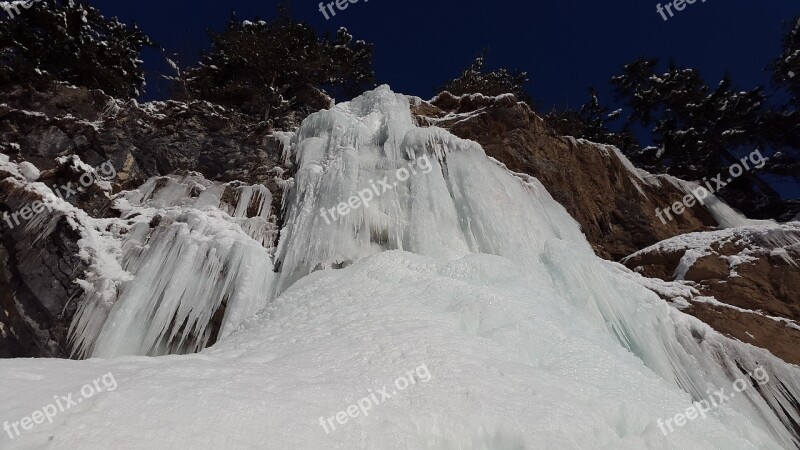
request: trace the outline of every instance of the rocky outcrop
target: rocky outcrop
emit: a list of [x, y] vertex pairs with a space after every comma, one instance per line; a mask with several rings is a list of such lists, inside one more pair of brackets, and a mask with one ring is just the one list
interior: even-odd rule
[[689, 296], [684, 304], [679, 305], [684, 311], [697, 317], [724, 334], [754, 345], [766, 348], [788, 362], [800, 364], [800, 222], [791, 222], [783, 225], [770, 224], [686, 235], [673, 238], [642, 250], [623, 260], [625, 265], [646, 277], [679, 282], [697, 291], [696, 295]]
[[[60, 165], [42, 173], [39, 179], [53, 181], [52, 186], [26, 178], [19, 165], [0, 153], [0, 212], [4, 213], [0, 227], [0, 305], [0, 357], [66, 357], [88, 353], [102, 328], [103, 318], [126, 289], [126, 283], [134, 279], [155, 290], [156, 305], [166, 303], [170, 293], [182, 293], [182, 289], [173, 286], [166, 262], [156, 263], [144, 260], [151, 250], [183, 245], [172, 253], [177, 260], [205, 245], [217, 245], [204, 253], [208, 263], [195, 278], [226, 279], [221, 285], [233, 285], [233, 293], [225, 291], [212, 300], [218, 302], [215, 314], [193, 327], [186, 326], [184, 335], [173, 331], [177, 343], [168, 340], [162, 345], [190, 351], [193, 346], [215, 341], [224, 326], [237, 318], [227, 320], [226, 309], [231, 301], [245, 302], [237, 289], [242, 280], [230, 281], [225, 278], [249, 271], [230, 268], [239, 264], [255, 271], [268, 266], [258, 277], [268, 280], [271, 269], [269, 255], [277, 237], [276, 217], [272, 209], [273, 196], [265, 186], [238, 182], [212, 182], [193, 172], [151, 178], [138, 189], [113, 195], [111, 182], [100, 177], [105, 173], [111, 180], [113, 172], [91, 173], [93, 169], [74, 156], [60, 159]], [[86, 181], [85, 185], [74, 183], [72, 196], [54, 194], [75, 179]], [[184, 319], [175, 317], [173, 326], [183, 331]], [[155, 283], [146, 275], [167, 277], [165, 282]], [[215, 294], [209, 289], [191, 298]], [[172, 268], [177, 274], [188, 267]], [[224, 257], [225, 252], [245, 252]], [[218, 228], [218, 235], [205, 235]], [[167, 257], [154, 250], [156, 257]], [[176, 312], [160, 311], [167, 316]], [[151, 270], [155, 263], [160, 270]]]
[[[220, 190], [219, 208], [263, 246], [273, 245], [279, 225], [279, 216], [288, 170], [281, 167], [282, 137], [240, 115], [211, 104], [168, 102], [143, 105], [115, 100], [99, 92], [56, 84], [44, 92], [27, 89], [11, 89], [0, 93], [0, 155], [0, 200], [0, 214], [9, 213], [9, 220], [0, 220], [0, 339], [0, 357], [68, 357], [71, 352], [68, 333], [86, 288], [76, 284], [90, 268], [91, 258], [79, 244], [89, 226], [82, 218], [115, 220], [121, 212], [113, 207], [114, 193], [139, 187], [150, 178], [175, 173], [198, 188], [186, 194], [190, 199], [210, 187]], [[48, 192], [57, 194], [49, 202], [60, 206], [23, 217], [10, 215], [32, 205], [47, 203]], [[33, 180], [9, 159], [18, 163], [25, 161], [42, 170]], [[110, 227], [102, 233], [126, 233], [125, 220], [119, 225], [95, 223], [91, 226]], [[212, 342], [225, 311], [222, 304], [220, 317], [214, 317], [208, 331]], [[82, 176], [102, 169], [110, 180]], [[169, 178], [155, 179], [155, 191], [169, 184]], [[150, 229], [157, 229], [164, 217], [155, 216]], [[268, 195], [246, 190], [260, 184]], [[249, 204], [238, 208], [242, 196], [250, 196]]]
[[477, 95], [458, 97], [443, 93], [429, 102], [417, 101], [413, 109], [420, 122], [445, 128], [461, 138], [471, 139], [480, 143], [488, 155], [500, 161], [513, 171], [531, 175], [540, 180], [554, 198], [561, 203], [578, 222], [599, 255], [609, 259], [618, 260], [642, 248], [679, 234], [708, 229], [718, 224], [706, 209], [697, 204], [671, 221], [662, 222], [655, 213], [656, 208], [664, 209], [687, 195], [667, 179], [637, 170], [615, 148], [555, 135], [529, 107], [512, 96], [488, 97]]
[[283, 142], [265, 126], [245, 116], [206, 102], [156, 102], [140, 105], [133, 101], [124, 102], [107, 96], [101, 92], [62, 85], [53, 85], [46, 92], [24, 88], [8, 89], [0, 93], [0, 152], [29, 161], [44, 170], [54, 167], [54, 157], [76, 154], [87, 164], [94, 166], [110, 160], [121, 173], [122, 186], [134, 188], [152, 176], [169, 174], [178, 170], [196, 171], [211, 181], [239, 181], [264, 184], [276, 193], [273, 168], [279, 165]]
[[[79, 228], [60, 210], [43, 209], [28, 222], [21, 217], [18, 224], [11, 214], [37, 203], [44, 203], [45, 197], [39, 192], [28, 188], [28, 181], [10, 165], [0, 160], [0, 212], [3, 216], [0, 228], [0, 302], [2, 309], [0, 316], [0, 355], [4, 357], [64, 357], [68, 355], [67, 342], [68, 329], [76, 308], [74, 300], [82, 291], [73, 280], [87, 269], [87, 263], [79, 256], [80, 250], [77, 244], [81, 237]], [[68, 168], [60, 168], [43, 174], [42, 178], [60, 186], [69, 182], [58, 176], [70, 172]], [[93, 194], [99, 199], [104, 191], [93, 184], [82, 196]]]

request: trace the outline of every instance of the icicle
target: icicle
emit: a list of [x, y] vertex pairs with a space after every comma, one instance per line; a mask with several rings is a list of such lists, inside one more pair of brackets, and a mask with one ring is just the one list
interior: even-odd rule
[[[133, 280], [122, 285], [95, 339], [92, 335], [109, 302], [108, 298], [99, 297], [91, 285], [87, 290], [87, 296], [72, 328], [80, 356], [109, 357], [124, 355], [152, 355], [194, 352], [203, 348], [211, 337], [217, 339], [228, 335], [246, 319], [265, 306], [272, 279], [272, 264], [268, 252], [258, 243], [242, 233], [238, 227], [220, 214], [188, 210], [180, 214], [163, 218], [161, 224], [142, 242], [130, 241], [127, 246], [122, 268], [134, 276]], [[223, 301], [224, 310], [218, 335], [211, 336], [209, 328], [215, 315], [222, 312]]]
[[198, 174], [153, 177], [137, 190], [120, 194], [116, 206], [123, 210], [123, 220], [130, 221], [125, 234], [120, 236], [122, 270], [130, 276], [112, 283], [100, 273], [88, 273], [81, 283], [85, 293], [70, 330], [76, 355], [84, 357], [110, 357], [122, 355], [153, 355], [196, 352], [213, 340], [227, 336], [247, 318], [265, 306], [272, 283], [273, 269], [270, 252], [277, 234], [271, 211], [272, 195], [265, 186], [236, 183], [221, 184], [208, 181]]

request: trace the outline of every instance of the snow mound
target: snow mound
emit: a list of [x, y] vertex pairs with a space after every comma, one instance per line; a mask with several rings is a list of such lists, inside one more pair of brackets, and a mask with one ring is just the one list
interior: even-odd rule
[[25, 161], [19, 164], [19, 172], [29, 181], [37, 181], [40, 176], [40, 172], [38, 168], [30, 162]]
[[[692, 397], [649, 370], [587, 314], [563, 300], [563, 295], [505, 258], [478, 254], [448, 261], [393, 250], [368, 257], [343, 270], [317, 272], [293, 286], [258, 318], [247, 323], [244, 329], [202, 353], [178, 357], [97, 359], [82, 362], [33, 360], [15, 364], [0, 363], [7, 398], [4, 417], [15, 418], [51, 401], [53, 393], [65, 394], [110, 371], [119, 385], [113, 392], [103, 392], [55, 417], [55, 424], [41, 424], [10, 443], [12, 448], [47, 446], [51, 448], [258, 448], [266, 443], [271, 448], [489, 449], [546, 448], [584, 449], [659, 448], [715, 449], [780, 448], [738, 412], [733, 404], [665, 436], [656, 424], [689, 407]], [[392, 398], [376, 394], [379, 404], [326, 432], [319, 422], [382, 390]], [[431, 378], [399, 390], [393, 381], [424, 364]], [[652, 295], [646, 306], [668, 317], [670, 308]]]

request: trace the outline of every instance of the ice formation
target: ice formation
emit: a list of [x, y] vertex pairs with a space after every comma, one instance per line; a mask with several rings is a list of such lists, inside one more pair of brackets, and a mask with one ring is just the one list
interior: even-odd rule
[[[707, 396], [708, 386], [729, 383], [760, 364], [769, 366], [780, 381], [760, 392], [750, 392], [736, 400], [738, 409], [754, 424], [773, 434], [782, 445], [799, 441], [796, 426], [800, 421], [793, 402], [800, 390], [800, 371], [741, 343], [727, 339], [676, 312], [626, 279], [607, 270], [601, 260], [594, 255], [578, 224], [535, 178], [510, 173], [504, 166], [488, 158], [477, 143], [457, 138], [441, 128], [418, 128], [411, 115], [407, 98], [382, 87], [370, 94], [307, 118], [292, 140], [298, 171], [277, 256], [281, 267], [276, 293], [315, 270], [340, 267], [369, 255], [388, 250], [399, 250], [451, 260], [471, 254], [494, 254], [515, 262], [591, 320], [603, 328], [659, 375], [691, 394], [696, 401]], [[331, 209], [382, 178], [393, 186], [367, 208], [359, 208], [330, 225], [321, 216], [321, 210]], [[421, 157], [430, 157], [435, 167], [429, 174], [420, 173], [401, 182], [396, 171]]]
[[176, 207], [200, 209], [211, 207], [222, 211], [232, 218], [247, 234], [267, 248], [273, 248], [277, 234], [270, 209], [272, 202], [272, 193], [264, 185], [248, 185], [240, 182], [222, 183], [211, 182], [195, 172], [184, 175], [174, 175], [152, 178], [135, 191], [122, 193], [120, 200], [126, 202], [121, 204], [121, 208], [134, 209], [138, 207], [161, 208], [172, 208]]
[[[721, 228], [733, 228], [751, 225], [763, 225], [775, 223], [773, 221], [749, 219], [728, 205], [711, 192], [703, 201], [703, 205], [717, 222]], [[702, 187], [697, 183], [676, 178], [669, 175], [660, 175], [660, 177], [665, 179], [686, 194], [697, 196], [698, 189], [702, 189], [708, 192], [708, 190]]]
[[199, 173], [180, 176], [153, 177], [138, 190], [121, 193], [115, 206], [122, 211], [125, 233], [117, 233], [121, 248], [119, 260], [123, 276], [110, 280], [104, 276], [89, 277], [81, 282], [86, 293], [70, 329], [76, 353], [81, 356], [106, 357], [125, 355], [155, 355], [196, 352], [206, 347], [209, 342], [227, 336], [245, 320], [265, 306], [272, 283], [273, 267], [269, 252], [276, 233], [270, 218], [271, 193], [266, 187], [231, 183], [224, 184], [208, 182]]
[[[277, 232], [271, 212], [272, 195], [265, 186], [237, 183], [212, 183], [197, 174], [152, 178], [138, 190], [120, 194], [115, 206], [123, 213], [121, 218], [96, 219], [56, 196], [46, 184], [32, 182], [23, 174], [26, 170], [1, 155], [0, 168], [14, 177], [8, 181], [45, 205], [44, 212], [36, 215], [24, 225], [24, 232], [39, 237], [36, 244], [45, 242], [62, 219], [81, 236], [78, 245], [89, 269], [76, 280], [84, 292], [70, 330], [75, 355], [85, 357], [108, 357], [124, 355], [157, 355], [198, 351], [214, 340], [228, 335], [244, 321], [265, 306], [272, 283], [273, 266], [271, 256]], [[78, 171], [94, 171], [74, 156], [70, 162]], [[32, 248], [22, 263], [35, 263], [36, 248]]]
[[[20, 447], [46, 444], [53, 448], [163, 447], [286, 448], [419, 448], [442, 449], [597, 448], [786, 448], [798, 446], [800, 371], [763, 350], [727, 338], [671, 306], [637, 282], [634, 272], [596, 257], [577, 224], [534, 178], [513, 173], [486, 155], [477, 143], [457, 138], [441, 128], [416, 126], [407, 99], [384, 86], [307, 118], [287, 143], [287, 157], [298, 169], [293, 183], [287, 185], [285, 222], [274, 258], [277, 274], [262, 249], [218, 208], [198, 214], [199, 195], [188, 212], [186, 191], [175, 185], [153, 195], [148, 185], [123, 200], [139, 206], [122, 250], [123, 267], [140, 278], [138, 283], [123, 284], [105, 326], [92, 346], [95, 355], [172, 349], [205, 340], [204, 330], [196, 328], [216, 307], [208, 290], [240, 295], [242, 305], [217, 344], [197, 354], [178, 357], [0, 363], [8, 418], [25, 415], [45, 400], [39, 392], [67, 392], [99, 373], [114, 371], [120, 388], [81, 405], [81, 414], [63, 414], [11, 444]], [[434, 376], [430, 383], [405, 392], [329, 434], [317, 423], [423, 362]], [[722, 388], [728, 391], [740, 377], [750, 386], [705, 417], [662, 434], [663, 422]], [[378, 185], [369, 205], [339, 207]], [[177, 309], [188, 325], [168, 327], [164, 318]], [[769, 375], [770, 382], [757, 386], [749, 375], [761, 366]], [[144, 225], [155, 218], [160, 210], [162, 224], [151, 235]], [[83, 313], [87, 331], [102, 313]], [[256, 318], [245, 320], [252, 310], [267, 305]], [[416, 173], [400, 172], [416, 162]], [[422, 157], [432, 170], [419, 170]], [[322, 214], [337, 210], [336, 221]]]

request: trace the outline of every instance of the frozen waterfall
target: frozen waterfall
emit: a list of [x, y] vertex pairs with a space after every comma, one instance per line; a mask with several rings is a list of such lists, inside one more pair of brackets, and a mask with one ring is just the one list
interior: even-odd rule
[[[773, 436], [784, 447], [799, 443], [797, 401], [800, 390], [800, 371], [764, 351], [724, 337], [698, 321], [679, 312], [617, 272], [627, 269], [611, 267], [594, 254], [576, 222], [534, 177], [510, 173], [502, 164], [486, 156], [478, 143], [457, 138], [439, 127], [418, 128], [410, 112], [408, 99], [383, 87], [354, 100], [315, 114], [305, 120], [291, 142], [291, 152], [297, 168], [296, 183], [289, 200], [286, 222], [276, 256], [281, 269], [274, 289], [278, 295], [297, 280], [317, 270], [343, 267], [367, 256], [389, 250], [401, 250], [451, 261], [475, 253], [498, 255], [515, 262], [559, 298], [575, 307], [577, 312], [607, 332], [660, 376], [689, 393], [696, 402], [710, 396], [711, 386], [726, 386], [763, 365], [774, 378], [772, 383], [731, 400], [737, 413], [725, 417], [731, 427], [743, 432], [752, 424]], [[371, 189], [375, 197], [367, 207], [341, 208], [349, 212], [333, 222], [322, 214]], [[425, 157], [434, 167], [429, 173], [419, 171], [404, 180], [398, 171]]]
[[[485, 154], [481, 146], [436, 127], [418, 127], [406, 98], [383, 87], [308, 117], [294, 135], [286, 135], [286, 158], [296, 171], [285, 197], [284, 225], [275, 248], [276, 231], [268, 210], [272, 195], [264, 187], [213, 183], [190, 176], [159, 177], [117, 198], [122, 219], [80, 220], [86, 230], [81, 245], [91, 269], [81, 282], [86, 295], [71, 329], [79, 355], [97, 357], [88, 361], [31, 361], [15, 367], [0, 363], [0, 377], [9, 380], [4, 389], [19, 389], [6, 408], [21, 415], [42, 403], [36, 392], [22, 392], [26, 374], [59, 372], [33, 383], [49, 392], [67, 392], [95, 372], [114, 370], [120, 390], [101, 396], [84, 411], [25, 437], [58, 449], [83, 444], [81, 431], [100, 426], [110, 432], [93, 436], [88, 448], [107, 448], [122, 436], [140, 445], [259, 447], [266, 441], [276, 448], [429, 448], [433, 449], [606, 448], [787, 448], [800, 446], [798, 407], [800, 371], [763, 350], [722, 336], [701, 322], [677, 310], [640, 284], [626, 267], [598, 259], [573, 218], [534, 177], [513, 173]], [[424, 361], [431, 370], [431, 382], [375, 409], [368, 417], [328, 435], [317, 424], [318, 417], [334, 414], [374, 388]], [[748, 386], [703, 418], [663, 435], [664, 420], [739, 380]], [[157, 358], [124, 356], [195, 352], [216, 340], [216, 344], [196, 354]], [[758, 370], [770, 375], [765, 385], [751, 378]]]

